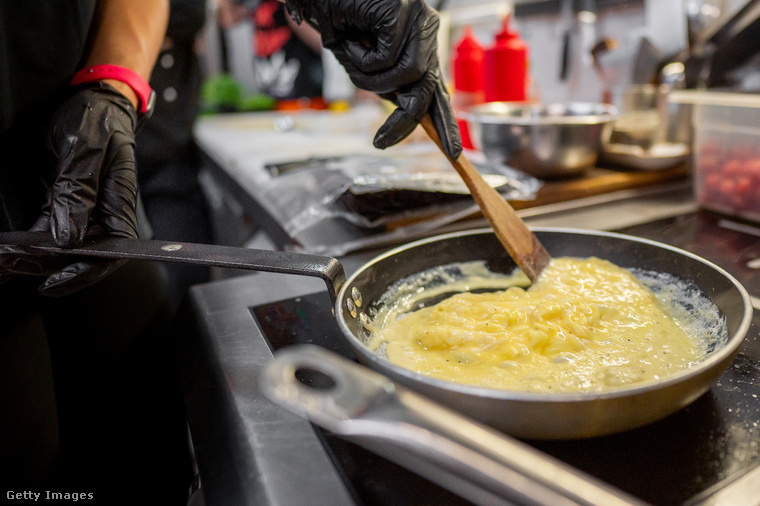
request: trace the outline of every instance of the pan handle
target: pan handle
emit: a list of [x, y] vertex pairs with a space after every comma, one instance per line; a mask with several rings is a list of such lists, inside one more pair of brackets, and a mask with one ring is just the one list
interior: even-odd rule
[[336, 301], [338, 292], [346, 280], [343, 267], [336, 258], [297, 253], [203, 244], [122, 238], [108, 236], [87, 239], [81, 247], [68, 249], [57, 246], [49, 233], [20, 231], [0, 233], [0, 250], [21, 255], [37, 255], [41, 254], [81, 256], [109, 259], [130, 259], [179, 263], [301, 275], [321, 278], [325, 281], [331, 300]]
[[351, 440], [415, 472], [477, 504], [584, 505], [640, 505], [644, 503], [534, 448], [478, 423], [392, 382], [388, 378], [314, 345], [298, 345], [279, 350], [259, 378], [259, 387], [268, 398], [334, 433]]

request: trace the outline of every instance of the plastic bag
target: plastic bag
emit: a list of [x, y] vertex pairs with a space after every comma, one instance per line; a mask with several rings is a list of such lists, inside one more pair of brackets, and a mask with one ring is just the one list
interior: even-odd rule
[[[402, 156], [345, 155], [265, 165], [272, 178], [264, 189], [274, 207], [274, 211], [289, 234], [294, 237], [323, 220], [340, 219], [362, 228], [371, 229], [381, 234], [389, 227], [397, 237], [407, 225], [418, 232], [421, 227], [439, 227], [478, 210], [464, 183], [448, 161], [438, 151], [422, 150], [416, 153], [406, 153]], [[496, 189], [508, 200], [524, 200], [533, 198], [542, 184], [540, 180], [507, 166], [473, 160], [473, 164]]]

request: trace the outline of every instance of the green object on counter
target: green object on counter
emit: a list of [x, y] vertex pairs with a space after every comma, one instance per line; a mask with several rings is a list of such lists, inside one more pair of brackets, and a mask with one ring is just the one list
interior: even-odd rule
[[275, 109], [276, 101], [273, 97], [265, 94], [259, 93], [244, 98], [241, 105], [241, 109], [245, 111], [266, 111]]
[[237, 111], [242, 95], [242, 85], [232, 76], [228, 74], [220, 74], [205, 81], [202, 86], [201, 91], [202, 111], [207, 113]]
[[276, 104], [274, 99], [267, 95], [258, 93], [249, 94], [245, 86], [232, 75], [225, 73], [211, 77], [204, 82], [201, 89], [201, 114], [210, 114], [232, 112], [273, 110]]

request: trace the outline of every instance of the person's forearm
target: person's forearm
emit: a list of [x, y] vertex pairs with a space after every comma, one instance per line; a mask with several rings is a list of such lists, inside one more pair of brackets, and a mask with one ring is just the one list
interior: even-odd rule
[[[167, 29], [169, 17], [169, 0], [99, 0], [90, 39], [90, 49], [85, 61], [85, 66], [104, 64], [118, 65], [132, 70], [148, 81], [158, 55]], [[130, 87], [118, 81], [106, 80], [131, 100], [136, 108], [139, 101]]]
[[321, 37], [318, 31], [306, 23], [298, 24], [294, 21], [286, 9], [285, 15], [287, 23], [295, 35], [308, 47], [315, 53], [319, 55], [321, 53], [322, 47]]

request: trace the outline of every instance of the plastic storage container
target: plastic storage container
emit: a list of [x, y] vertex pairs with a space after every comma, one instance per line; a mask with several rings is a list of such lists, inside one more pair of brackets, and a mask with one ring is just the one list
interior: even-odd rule
[[669, 102], [692, 105], [692, 147], [694, 190], [697, 203], [704, 208], [760, 222], [760, 94], [756, 93], [691, 90], [670, 92]]

